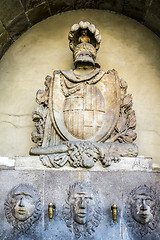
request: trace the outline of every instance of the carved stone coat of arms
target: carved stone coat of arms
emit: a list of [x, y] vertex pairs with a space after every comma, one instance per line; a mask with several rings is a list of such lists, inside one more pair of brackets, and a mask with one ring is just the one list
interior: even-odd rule
[[97, 160], [100, 160], [103, 166], [106, 167], [110, 165], [112, 161], [117, 162], [120, 156], [135, 156], [138, 154], [136, 145], [132, 143], [136, 138], [136, 134], [134, 130], [136, 126], [135, 112], [132, 108], [132, 95], [127, 93], [127, 83], [123, 80], [119, 78], [117, 73], [114, 69], [107, 72], [101, 70], [99, 65], [95, 62], [97, 52], [99, 48], [101, 40], [101, 35], [94, 25], [87, 22], [81, 22], [78, 24], [74, 24], [71, 29], [68, 36], [70, 49], [72, 49], [75, 69], [54, 71], [53, 77], [47, 76], [45, 80], [45, 90], [39, 90], [36, 96], [36, 100], [39, 105], [33, 113], [33, 120], [35, 123], [36, 131], [32, 132], [32, 139], [39, 147], [30, 149], [31, 154], [39, 155], [43, 164], [48, 167], [60, 167], [67, 163], [74, 167], [85, 167], [89, 168], [93, 166]]

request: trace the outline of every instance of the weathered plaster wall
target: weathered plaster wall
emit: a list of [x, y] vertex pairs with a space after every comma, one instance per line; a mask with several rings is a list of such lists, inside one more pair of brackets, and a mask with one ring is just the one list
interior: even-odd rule
[[159, 68], [160, 50], [160, 41], [158, 37], [149, 30], [137, 22], [121, 15], [99, 10], [81, 10], [64, 13], [50, 18], [36, 25], [29, 30], [14, 43], [3, 57], [0, 63], [0, 131], [1, 135], [0, 146], [0, 156], [17, 156], [28, 155], [30, 147], [35, 145], [31, 141], [30, 134], [34, 129], [34, 124], [32, 123], [31, 114], [36, 105], [35, 100], [36, 90], [44, 88], [43, 84], [46, 74], [52, 75], [53, 70], [58, 69], [67, 69], [72, 67], [72, 54], [68, 47], [67, 35], [72, 25], [82, 20], [86, 20], [94, 23], [99, 30], [102, 36], [102, 43], [98, 54], [97, 61], [104, 70], [115, 68], [118, 72], [120, 77], [127, 81], [129, 87], [128, 92], [133, 94], [133, 100], [137, 118], [137, 130], [138, 137], [136, 142], [139, 147], [139, 155], [152, 156], [154, 164], [160, 166], [159, 152], [160, 144], [160, 98], [159, 94], [160, 90], [160, 72]]

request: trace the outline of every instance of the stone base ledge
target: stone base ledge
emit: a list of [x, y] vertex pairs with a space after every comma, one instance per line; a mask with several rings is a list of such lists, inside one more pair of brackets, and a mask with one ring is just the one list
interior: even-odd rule
[[6, 157], [0, 157], [0, 169], [5, 169], [26, 170], [51, 170], [60, 171], [64, 170], [71, 171], [78, 171], [82, 170], [91, 171], [138, 171], [152, 171], [152, 158], [145, 157], [141, 156], [135, 157], [122, 157], [120, 158], [120, 162], [116, 163], [112, 163], [112, 165], [108, 167], [104, 168], [101, 163], [97, 161], [94, 167], [90, 168], [91, 169], [81, 168], [74, 168], [66, 164], [66, 165], [60, 168], [48, 168], [43, 165], [39, 158], [39, 156], [25, 156], [21, 157], [15, 157], [15, 159], [10, 159]]
[[0, 169], [5, 169], [26, 170], [53, 170], [60, 171], [60, 170], [75, 171], [83, 170], [90, 171], [119, 171], [117, 170], [124, 171], [152, 171], [152, 158], [144, 157], [145, 156], [131, 157], [122, 157], [120, 158], [120, 162], [116, 163], [112, 163], [112, 165], [108, 167], [104, 168], [101, 164], [100, 162], [97, 162], [94, 167], [90, 168], [91, 169], [81, 168], [74, 168], [66, 164], [66, 165], [60, 168], [51, 168], [45, 167], [42, 163], [39, 158], [39, 156], [25, 156], [21, 157], [16, 157], [13, 159], [6, 157], [0, 157]]

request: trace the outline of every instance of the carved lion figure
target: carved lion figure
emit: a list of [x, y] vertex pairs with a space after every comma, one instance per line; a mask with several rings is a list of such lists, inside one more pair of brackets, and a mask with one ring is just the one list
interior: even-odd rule
[[69, 229], [72, 233], [74, 233], [77, 238], [88, 239], [88, 236], [92, 235], [92, 234], [99, 225], [100, 221], [102, 217], [102, 211], [100, 207], [99, 208], [99, 203], [97, 199], [96, 193], [94, 193], [90, 185], [82, 183], [83, 182], [78, 182], [69, 187], [68, 196], [66, 203], [63, 207], [63, 216], [66, 224]]
[[[152, 239], [156, 240], [159, 239], [157, 229], [158, 229], [159, 219], [158, 220], [159, 212], [159, 207], [160, 205], [158, 196], [151, 186], [149, 187], [145, 185], [140, 185], [131, 191], [126, 207], [126, 221], [129, 231], [131, 235], [136, 235], [137, 239], [145, 239], [145, 237], [150, 237], [146, 239]], [[135, 233], [135, 229], [137, 229], [136, 231]]]
[[26, 184], [20, 184], [12, 189], [9, 193], [6, 200], [4, 204], [4, 209], [6, 218], [9, 224], [11, 224], [13, 228], [19, 232], [23, 233], [28, 231], [31, 227], [39, 218], [41, 214], [41, 203], [39, 195], [35, 189], [31, 186]]

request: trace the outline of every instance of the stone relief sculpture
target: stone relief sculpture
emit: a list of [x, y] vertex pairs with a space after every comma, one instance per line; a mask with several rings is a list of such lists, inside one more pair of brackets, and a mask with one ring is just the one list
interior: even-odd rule
[[158, 196], [155, 191], [150, 187], [145, 186], [147, 185], [140, 185], [140, 186], [133, 189], [128, 200], [128, 202], [126, 208], [126, 220], [127, 226], [133, 239], [150, 239], [158, 240], [160, 236], [160, 227], [159, 210], [160, 204]]
[[137, 146], [133, 142], [136, 138], [136, 134], [134, 131], [136, 124], [135, 112], [132, 108], [132, 95], [127, 93], [127, 83], [123, 80], [119, 78], [117, 73], [114, 69], [107, 72], [101, 70], [99, 64], [95, 62], [97, 53], [100, 46], [101, 36], [99, 32], [92, 23], [82, 21], [78, 24], [74, 24], [71, 29], [68, 36], [70, 49], [73, 51], [74, 69], [54, 71], [53, 77], [47, 76], [45, 80], [45, 90], [37, 90], [36, 100], [39, 106], [33, 113], [33, 120], [35, 123], [36, 131], [32, 132], [32, 138], [33, 142], [37, 143], [38, 148], [31, 148], [30, 154], [40, 155], [40, 158], [43, 164], [48, 167], [61, 167], [68, 162], [73, 167], [84, 167], [89, 168], [94, 166], [95, 162], [99, 159], [104, 167], [111, 165], [111, 162], [118, 162], [120, 156], [137, 156], [138, 152]]
[[9, 224], [11, 224], [14, 230], [23, 233], [27, 232], [31, 227], [39, 218], [41, 214], [41, 203], [40, 198], [37, 192], [32, 186], [24, 184], [20, 184], [20, 185], [15, 187], [10, 191], [4, 204], [4, 209], [6, 218]]
[[71, 232], [75, 234], [76, 238], [88, 239], [89, 236], [93, 234], [93, 233], [99, 225], [102, 217], [102, 211], [100, 207], [100, 202], [98, 201], [97, 194], [93, 192], [91, 186], [86, 184], [87, 183], [82, 183], [78, 182], [69, 187], [68, 196], [66, 203], [63, 207], [63, 216], [66, 224], [70, 231]]

